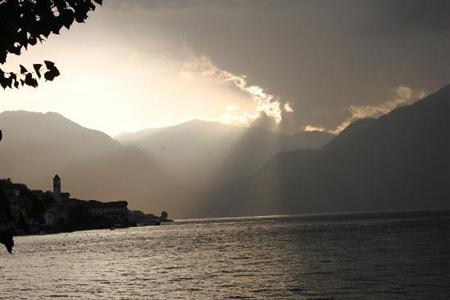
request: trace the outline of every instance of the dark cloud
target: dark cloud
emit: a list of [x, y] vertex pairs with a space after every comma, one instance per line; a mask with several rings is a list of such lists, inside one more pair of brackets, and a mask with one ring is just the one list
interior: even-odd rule
[[[369, 32], [376, 34], [383, 34], [387, 35], [392, 34], [448, 34], [450, 18], [449, 19], [450, 9], [450, 2], [445, 0], [417, 1], [404, 0], [400, 1], [373, 1], [373, 7], [372, 12], [369, 17], [368, 26]], [[384, 22], [379, 22], [381, 20]]]
[[134, 34], [145, 39], [147, 30], [166, 36], [180, 46], [186, 45], [198, 53], [209, 56], [216, 65], [235, 74], [246, 74], [250, 83], [265, 87], [270, 93], [278, 95], [285, 101], [291, 102], [295, 110], [290, 116], [289, 127], [300, 128], [308, 124], [331, 128], [342, 122], [348, 113], [347, 108], [351, 105], [375, 105], [388, 99], [393, 89], [401, 85], [421, 89], [430, 92], [450, 81], [449, 17], [450, 1], [383, 0], [371, 1], [364, 0], [270, 1], [260, 0], [250, 1], [112, 1], [110, 8], [121, 12], [134, 11], [127, 21]]

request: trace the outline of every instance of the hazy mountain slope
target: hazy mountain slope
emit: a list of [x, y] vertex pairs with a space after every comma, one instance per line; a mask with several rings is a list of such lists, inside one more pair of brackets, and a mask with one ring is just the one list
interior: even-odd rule
[[[34, 113], [22, 111], [4, 112], [0, 114], [0, 127], [3, 128], [4, 138], [0, 147], [0, 177], [9, 177], [16, 181], [28, 184], [31, 188], [50, 189], [52, 176], [57, 173], [63, 178], [63, 189], [82, 199], [114, 200], [123, 199], [129, 201], [130, 207], [155, 212], [165, 209], [177, 217], [201, 216], [197, 202], [204, 198], [212, 186], [256, 169], [280, 149], [298, 149], [298, 138], [291, 140], [284, 136], [256, 128], [246, 129], [210, 122], [194, 121], [177, 126], [146, 133], [148, 145], [144, 144], [138, 147], [132, 144], [125, 146], [101, 132], [85, 128], [55, 113]], [[312, 143], [325, 142], [328, 138], [305, 132], [305, 138], [310, 138]], [[160, 154], [153, 156], [151, 149]]]
[[[19, 111], [0, 113], [0, 127], [3, 128], [4, 138], [0, 147], [0, 177], [11, 177], [14, 181], [26, 183], [32, 188], [51, 189], [51, 179], [56, 172], [62, 177], [64, 190], [70, 192], [76, 197], [87, 199], [109, 200], [126, 199], [131, 207], [157, 212], [164, 209], [176, 214], [186, 213], [183, 203], [179, 203], [180, 195], [186, 193], [186, 188], [172, 178], [168, 176], [162, 168], [144, 152], [133, 146], [124, 146], [103, 133], [85, 128], [55, 113], [48, 113], [44, 114]], [[187, 194], [185, 198], [189, 199]]]
[[166, 127], [162, 127], [160, 128], [150, 128], [142, 130], [140, 130], [136, 132], [125, 132], [118, 135], [113, 138], [125, 144], [126, 144], [134, 142], [150, 136], [156, 133], [163, 131], [167, 129]]
[[[212, 122], [194, 121], [155, 132], [135, 144], [125, 146], [100, 132], [82, 127], [55, 113], [4, 112], [0, 114], [0, 123], [4, 136], [0, 149], [0, 177], [11, 177], [14, 181], [23, 182], [34, 188], [50, 188], [51, 178], [56, 172], [63, 177], [63, 189], [80, 198], [106, 200], [124, 199], [129, 201], [130, 207], [156, 212], [165, 208], [175, 217], [211, 216], [376, 210], [449, 208], [450, 204], [450, 86], [446, 87], [413, 105], [397, 109], [380, 118], [357, 121], [320, 149], [280, 152], [281, 150], [306, 148], [306, 144], [318, 146], [330, 137], [315, 133], [304, 133], [290, 136], [282, 135], [256, 128], [243, 129]], [[220, 187], [220, 183], [249, 173], [255, 169], [259, 170], [251, 176]], [[196, 180], [205, 179], [200, 186], [189, 181], [189, 176]], [[163, 167], [148, 155], [155, 151], [154, 156], [163, 162]], [[171, 172], [165, 171], [166, 164]], [[175, 175], [182, 175], [179, 181]]]
[[[326, 133], [312, 132], [307, 132], [290, 135], [281, 134], [255, 127], [245, 128], [222, 124], [220, 123], [195, 120], [164, 129], [156, 133], [152, 131], [146, 136], [139, 132], [131, 137], [123, 136], [118, 139], [127, 144], [131, 144], [151, 153], [169, 170], [183, 178], [196, 179], [201, 182], [218, 183], [226, 182], [241, 177], [250, 175], [260, 167], [272, 156], [281, 151], [309, 148], [319, 148], [331, 140], [332, 136]], [[135, 138], [138, 134], [139, 138]]]
[[[210, 197], [209, 203], [220, 204], [213, 207], [206, 204], [205, 209], [212, 214], [242, 214], [319, 212], [446, 208], [450, 207], [450, 86], [446, 87], [410, 106], [399, 108], [378, 119], [361, 120], [353, 124], [323, 148], [313, 151], [296, 151], [281, 153], [275, 156], [256, 175], [224, 188]], [[221, 195], [227, 195], [226, 199]]]

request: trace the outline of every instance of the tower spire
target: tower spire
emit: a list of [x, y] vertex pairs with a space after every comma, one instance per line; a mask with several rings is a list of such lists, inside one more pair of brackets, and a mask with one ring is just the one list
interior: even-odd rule
[[53, 196], [56, 203], [61, 203], [61, 180], [58, 174], [56, 174], [53, 179]]

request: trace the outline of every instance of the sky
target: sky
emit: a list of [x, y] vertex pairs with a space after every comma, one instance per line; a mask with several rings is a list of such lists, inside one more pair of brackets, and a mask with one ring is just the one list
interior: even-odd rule
[[55, 62], [62, 74], [52, 82], [44, 82], [36, 89], [27, 87], [19, 90], [0, 91], [0, 110], [55, 111], [84, 126], [103, 131], [111, 135], [148, 128], [168, 126], [194, 119], [210, 120], [245, 126], [255, 125], [288, 132], [319, 130], [338, 133], [355, 119], [380, 116], [398, 106], [413, 102], [450, 82], [450, 27], [449, 23], [450, 1], [382, 0], [327, 0], [289, 1], [285, 0], [201, 1], [197, 0], [129, 1], [110, 0], [91, 14], [85, 24], [74, 24], [70, 30], [62, 30], [60, 35], [53, 35], [41, 45], [31, 48], [21, 56], [8, 56], [7, 69], [18, 69], [18, 63], [28, 65], [47, 59]]

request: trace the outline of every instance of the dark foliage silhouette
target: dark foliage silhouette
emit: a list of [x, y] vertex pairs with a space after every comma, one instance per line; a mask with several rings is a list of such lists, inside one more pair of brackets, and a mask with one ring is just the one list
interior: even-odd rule
[[[73, 22], [83, 23], [87, 19], [89, 11], [93, 11], [96, 7], [95, 3], [101, 5], [103, 0], [0, 0], [0, 66], [6, 62], [8, 54], [20, 55], [24, 49], [27, 50], [29, 46], [35, 45], [39, 42], [43, 42], [51, 34], [58, 34], [63, 27], [69, 29]], [[38, 86], [38, 80], [44, 77], [46, 81], [51, 81], [60, 74], [58, 69], [52, 61], [45, 60], [43, 63], [36, 63], [29, 67], [19, 65], [17, 72], [7, 72], [0, 68], [0, 84], [3, 89], [10, 88], [18, 88], [25, 85], [36, 87]]]
[[4, 232], [0, 232], [0, 243], [2, 243], [6, 248], [9, 253], [12, 253], [12, 250], [14, 245], [13, 236], [11, 232], [10, 231], [6, 231]]
[[[12, 248], [14, 244], [13, 240], [13, 236], [11, 230], [8, 229], [10, 228], [2, 228], [2, 223], [3, 223], [11, 219], [9, 204], [6, 197], [5, 190], [3, 186], [3, 182], [0, 182], [0, 238], [0, 243], [4, 245], [10, 254], [12, 252]], [[1, 130], [0, 132], [0, 141], [1, 139]]]

